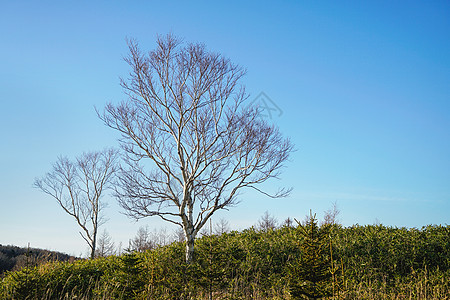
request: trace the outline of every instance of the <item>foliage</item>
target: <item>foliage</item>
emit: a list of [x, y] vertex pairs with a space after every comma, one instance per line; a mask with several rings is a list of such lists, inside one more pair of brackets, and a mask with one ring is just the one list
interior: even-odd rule
[[[306, 270], [308, 243], [305, 236], [299, 233], [301, 229], [286, 226], [261, 232], [252, 228], [237, 232], [206, 236], [196, 241], [196, 255], [192, 264], [186, 264], [184, 257], [184, 243], [177, 243], [143, 252], [135, 252], [123, 255], [64, 263], [55, 262], [6, 273], [0, 284], [0, 299], [289, 299], [293, 299], [289, 294], [290, 266], [297, 265]], [[447, 299], [450, 292], [450, 226], [427, 226], [420, 229], [395, 228], [376, 225], [344, 227], [337, 225], [326, 225], [332, 241], [332, 258], [324, 256], [324, 261], [340, 266], [332, 281], [335, 286], [332, 299]]]
[[319, 227], [316, 218], [311, 214], [304, 224], [298, 223], [297, 231], [302, 239], [299, 239], [299, 249], [301, 254], [300, 258], [292, 263], [289, 272], [289, 289], [290, 293], [294, 299], [317, 299], [331, 295], [330, 288], [330, 280], [332, 276], [331, 269], [331, 260], [330, 256], [331, 252], [328, 226]]
[[82, 295], [90, 298], [93, 294], [93, 287], [103, 274], [107, 264], [107, 262], [103, 259], [92, 260], [76, 261], [72, 263], [50, 263], [31, 268], [25, 268], [19, 271], [9, 273], [2, 281], [1, 290], [2, 294], [0, 294], [2, 299], [62, 299], [67, 295]]

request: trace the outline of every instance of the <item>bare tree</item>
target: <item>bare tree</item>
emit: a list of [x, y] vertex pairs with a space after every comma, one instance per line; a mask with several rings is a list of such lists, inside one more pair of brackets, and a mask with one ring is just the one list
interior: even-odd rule
[[116, 252], [115, 248], [115, 244], [112, 240], [112, 238], [106, 230], [104, 230], [98, 239], [97, 246], [95, 252], [95, 256], [98, 257], [106, 257], [112, 255], [114, 255]]
[[294, 223], [292, 219], [289, 217], [286, 219], [285, 220], [283, 224], [284, 227], [293, 227], [293, 223]]
[[185, 237], [184, 230], [183, 231], [182, 227], [178, 227], [174, 230], [173, 235], [173, 240], [176, 242], [181, 242], [185, 241]]
[[122, 136], [120, 142], [125, 154], [125, 166], [121, 168], [116, 193], [119, 202], [129, 216], [136, 219], [151, 216], [156, 216], [183, 227], [186, 244], [186, 262], [192, 262], [195, 236], [217, 210], [224, 209], [236, 204], [239, 191], [243, 188], [252, 188], [272, 197], [283, 197], [289, 193], [290, 189], [280, 189], [274, 193], [263, 192], [257, 186], [267, 180], [278, 176], [293, 147], [289, 139], [283, 138], [277, 129], [258, 117], [258, 109], [243, 106], [247, 96], [244, 89], [239, 83], [246, 71], [218, 54], [208, 52], [203, 44], [191, 44], [185, 45], [171, 35], [157, 39], [157, 48], [147, 54], [142, 53], [136, 41], [128, 41], [130, 54], [126, 59], [131, 68], [129, 79], [121, 79], [121, 84], [129, 98], [118, 105], [108, 104], [100, 117], [106, 125], [120, 132]]
[[221, 235], [230, 231], [230, 226], [228, 221], [222, 218], [215, 224], [215, 226], [214, 233], [217, 235]]
[[53, 166], [53, 170], [41, 178], [35, 179], [34, 186], [56, 199], [63, 210], [68, 214], [74, 217], [81, 229], [80, 233], [82, 237], [89, 245], [91, 254], [90, 257], [94, 258], [95, 254], [98, 229], [105, 221], [102, 211], [106, 204], [100, 200], [105, 189], [109, 188], [113, 176], [117, 169], [117, 151], [110, 149], [104, 151], [85, 153], [77, 158], [74, 162], [65, 157], [60, 157]]
[[146, 227], [141, 227], [139, 228], [135, 237], [129, 241], [129, 251], [135, 251], [142, 252], [146, 250], [153, 249], [154, 249], [156, 245], [154, 243], [151, 239], [150, 236], [150, 232], [147, 225]]
[[336, 201], [334, 201], [331, 208], [325, 211], [324, 219], [321, 223], [321, 225], [329, 225], [338, 224], [339, 222], [338, 215], [339, 217], [340, 211], [338, 207]]
[[175, 238], [168, 233], [167, 228], [163, 227], [158, 230], [157, 229], [149, 230], [148, 226], [141, 226], [138, 231], [135, 237], [129, 241], [129, 246], [128, 251], [135, 251], [142, 252], [148, 250], [154, 249], [158, 247], [167, 245], [175, 241]]
[[275, 229], [277, 227], [277, 223], [278, 223], [275, 217], [271, 215], [270, 215], [268, 211], [265, 211], [264, 215], [259, 219], [257, 227], [258, 229], [263, 231], [267, 231], [271, 229]]
[[152, 239], [157, 246], [164, 246], [169, 244], [174, 241], [171, 235], [168, 231], [166, 227], [162, 227], [157, 230], [155, 229], [153, 230]]

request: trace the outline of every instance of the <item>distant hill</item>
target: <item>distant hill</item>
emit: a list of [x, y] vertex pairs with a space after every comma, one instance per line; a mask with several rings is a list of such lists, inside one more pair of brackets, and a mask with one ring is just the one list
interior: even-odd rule
[[0, 275], [4, 274], [7, 271], [18, 270], [24, 267], [30, 267], [38, 265], [46, 262], [53, 261], [72, 261], [77, 258], [63, 253], [40, 249], [34, 248], [26, 248], [9, 245], [7, 246], [0, 244]]

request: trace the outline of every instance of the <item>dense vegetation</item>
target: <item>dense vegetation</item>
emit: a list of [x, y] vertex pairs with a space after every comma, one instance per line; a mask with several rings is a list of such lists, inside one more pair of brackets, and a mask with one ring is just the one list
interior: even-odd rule
[[[197, 240], [195, 261], [190, 265], [184, 264], [184, 243], [176, 243], [149, 251], [132, 253], [91, 260], [81, 260], [70, 263], [55, 262], [8, 273], [2, 281], [0, 287], [0, 299], [74, 299], [128, 299], [293, 299], [289, 292], [296, 275], [294, 269], [307, 267], [300, 262], [305, 261], [308, 249], [315, 249], [313, 244], [306, 247], [306, 238], [298, 228], [286, 226], [277, 229], [257, 230], [253, 228], [238, 232], [206, 236]], [[329, 250], [319, 256], [329, 264], [328, 288], [332, 299], [449, 299], [450, 289], [450, 226], [429, 226], [418, 229], [395, 228], [376, 225], [344, 227], [337, 225], [319, 227], [327, 232], [326, 243], [321, 238], [321, 250], [326, 245]]]
[[25, 267], [33, 267], [46, 262], [53, 261], [73, 261], [75, 257], [62, 253], [46, 250], [34, 248], [23, 248], [15, 246], [7, 245], [0, 245], [0, 277], [7, 271], [15, 270], [19, 270]]

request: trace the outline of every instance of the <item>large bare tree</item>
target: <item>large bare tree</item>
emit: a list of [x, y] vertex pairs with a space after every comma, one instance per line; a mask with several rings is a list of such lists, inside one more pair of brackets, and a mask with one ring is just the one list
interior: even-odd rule
[[239, 84], [246, 71], [221, 55], [210, 52], [201, 44], [185, 44], [171, 34], [163, 37], [158, 37], [156, 49], [147, 53], [142, 52], [136, 41], [128, 41], [130, 55], [125, 59], [131, 68], [129, 78], [120, 80], [128, 98], [119, 104], [108, 104], [104, 112], [98, 114], [106, 125], [122, 133], [120, 142], [125, 154], [124, 164], [119, 173], [116, 195], [120, 204], [129, 216], [136, 219], [152, 216], [156, 216], [183, 227], [186, 243], [186, 260], [189, 264], [193, 258], [195, 236], [217, 210], [228, 208], [237, 203], [238, 192], [244, 188], [252, 188], [272, 197], [283, 197], [289, 193], [290, 189], [279, 189], [273, 193], [263, 192], [258, 186], [267, 180], [278, 176], [293, 147], [289, 139], [283, 138], [277, 129], [260, 118], [257, 108], [243, 105], [247, 97], [244, 87]]
[[116, 150], [109, 149], [99, 152], [91, 152], [83, 154], [72, 161], [65, 157], [59, 157], [52, 170], [44, 176], [35, 180], [34, 186], [56, 199], [59, 204], [64, 211], [75, 219], [82, 230], [80, 233], [82, 237], [88, 244], [91, 250], [90, 257], [94, 258], [96, 249], [97, 235], [99, 226], [105, 221], [102, 211], [106, 204], [100, 200], [105, 189], [109, 188], [114, 174], [117, 170], [117, 162], [118, 154]]

